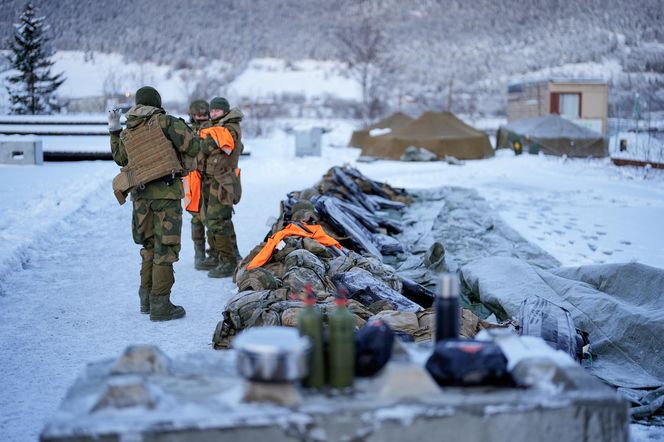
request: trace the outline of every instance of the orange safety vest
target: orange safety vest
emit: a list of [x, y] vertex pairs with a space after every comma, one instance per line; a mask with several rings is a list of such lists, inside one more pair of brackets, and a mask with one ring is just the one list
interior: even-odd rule
[[230, 131], [226, 127], [218, 126], [212, 126], [212, 127], [200, 129], [199, 134], [200, 138], [204, 139], [210, 136], [221, 150], [228, 155], [231, 154], [235, 146], [235, 142]]
[[185, 202], [185, 209], [190, 212], [196, 213], [200, 212], [201, 202], [201, 189], [202, 185], [201, 178], [201, 174], [198, 170], [194, 170], [184, 177], [186, 189], [185, 194], [186, 201]]
[[320, 225], [309, 225], [302, 223], [303, 228], [295, 224], [290, 224], [280, 231], [271, 236], [268, 240], [266, 244], [256, 256], [252, 260], [247, 267], [247, 270], [262, 266], [269, 261], [277, 245], [285, 238], [291, 236], [297, 236], [314, 239], [321, 244], [327, 246], [333, 246], [342, 249], [342, 247], [337, 240], [328, 235]]

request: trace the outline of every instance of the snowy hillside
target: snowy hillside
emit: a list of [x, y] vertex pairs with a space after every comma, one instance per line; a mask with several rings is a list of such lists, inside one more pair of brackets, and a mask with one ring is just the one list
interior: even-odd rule
[[[87, 53], [80, 51], [58, 51], [53, 57], [53, 72], [64, 72], [66, 80], [57, 93], [66, 102], [72, 102], [71, 108], [75, 108], [76, 102], [88, 98], [101, 98], [101, 107], [108, 101], [121, 101], [123, 96], [130, 94], [143, 85], [153, 85], [158, 89], [167, 108], [185, 113], [190, 100], [201, 98], [209, 99], [216, 95], [225, 95], [234, 103], [244, 102], [259, 103], [284, 99], [302, 104], [318, 104], [328, 96], [343, 100], [360, 101], [361, 93], [358, 83], [350, 78], [338, 62], [306, 60], [290, 63], [276, 59], [254, 59], [241, 72], [233, 71], [227, 63], [215, 61], [197, 66], [177, 69], [168, 65], [160, 65], [150, 62], [143, 63], [129, 62], [120, 54]], [[7, 90], [0, 87], [0, 113], [7, 113]], [[8, 71], [0, 74], [0, 83], [8, 75]]]
[[[109, 70], [99, 67], [92, 76], [99, 83], [107, 78], [108, 91], [116, 93], [153, 78], [175, 94], [189, 98], [198, 89], [205, 97], [223, 89], [257, 59], [278, 59], [295, 68], [303, 60], [348, 62], [340, 44], [342, 35], [358, 42], [362, 28], [382, 37], [373, 66], [380, 72], [380, 84], [374, 84], [376, 96], [387, 110], [404, 105], [415, 114], [425, 108], [440, 110], [447, 105], [448, 86], [452, 85], [453, 109], [458, 112], [493, 114], [505, 112], [504, 92], [508, 83], [515, 79], [558, 74], [607, 78], [611, 87], [611, 106], [626, 107], [635, 92], [640, 93], [648, 110], [664, 110], [664, 36], [661, 25], [664, 15], [661, 0], [575, 0], [566, 2], [501, 0], [400, 2], [396, 0], [378, 2], [270, 0], [243, 2], [198, 0], [184, 4], [166, 0], [158, 11], [140, 2], [129, 7], [116, 0], [101, 3], [88, 0], [38, 3], [39, 10], [51, 25], [54, 48], [59, 51], [81, 51], [89, 61], [99, 54], [122, 54], [126, 57]], [[9, 37], [24, 1], [0, 0], [0, 43]], [[290, 87], [269, 86], [269, 93], [292, 92]], [[135, 62], [137, 67], [121, 68], [126, 61]], [[151, 62], [165, 68], [151, 69]], [[306, 78], [319, 75], [312, 71]], [[275, 80], [258, 76], [259, 80]]]

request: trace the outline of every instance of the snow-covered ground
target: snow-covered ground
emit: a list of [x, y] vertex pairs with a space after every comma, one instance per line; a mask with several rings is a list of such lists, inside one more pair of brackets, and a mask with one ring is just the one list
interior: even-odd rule
[[[626, 132], [620, 132], [609, 138], [609, 151], [611, 158], [634, 160], [664, 164], [664, 133], [632, 132], [624, 131]], [[626, 140], [627, 144], [627, 150], [620, 152], [620, 140]]]
[[[88, 361], [117, 356], [129, 343], [155, 343], [170, 355], [210, 348], [211, 336], [226, 301], [235, 288], [229, 279], [214, 280], [193, 269], [193, 250], [189, 235], [189, 216], [185, 216], [181, 260], [176, 265], [176, 282], [173, 299], [187, 308], [186, 319], [165, 323], [152, 323], [138, 312], [138, 285], [139, 247], [132, 242], [130, 231], [131, 205], [119, 206], [112, 195], [110, 182], [118, 167], [108, 162], [86, 162], [29, 166], [0, 166], [0, 306], [0, 372], [4, 374], [0, 398], [0, 436], [7, 441], [33, 440]], [[267, 137], [245, 140], [252, 150], [252, 157], [242, 158], [243, 198], [234, 217], [241, 252], [245, 254], [266, 235], [268, 218], [278, 215], [278, 204], [288, 191], [312, 185], [330, 166], [350, 162], [372, 177], [400, 187], [418, 188], [455, 185], [476, 188], [510, 225], [568, 265], [635, 260], [664, 268], [664, 238], [661, 227], [664, 216], [664, 174], [653, 170], [646, 178], [636, 170], [614, 167], [606, 160], [563, 160], [559, 158], [501, 153], [495, 158], [454, 166], [443, 163], [405, 163], [384, 161], [354, 164], [360, 151], [341, 147], [348, 141], [352, 125], [322, 123], [334, 130], [324, 136], [323, 157], [295, 159], [293, 136], [279, 130]], [[663, 431], [632, 425], [636, 440], [653, 440], [664, 435]]]

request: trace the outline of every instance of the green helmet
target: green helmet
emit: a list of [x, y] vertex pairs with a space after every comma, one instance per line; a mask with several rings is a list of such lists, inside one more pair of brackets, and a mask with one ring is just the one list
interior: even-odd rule
[[209, 115], [209, 106], [206, 100], [199, 99], [191, 102], [189, 109], [189, 115], [192, 117], [196, 115]]
[[308, 223], [317, 222], [317, 213], [313, 205], [310, 201], [306, 200], [300, 200], [294, 204], [291, 210], [291, 219], [295, 221], [304, 221]]
[[222, 97], [214, 97], [210, 102], [210, 109], [218, 109], [222, 110], [226, 113], [230, 111], [230, 105], [227, 99]]
[[140, 88], [136, 91], [135, 98], [135, 104], [139, 105], [143, 105], [161, 108], [162, 104], [161, 101], [161, 97], [159, 93], [155, 88], [149, 86], [145, 86]]

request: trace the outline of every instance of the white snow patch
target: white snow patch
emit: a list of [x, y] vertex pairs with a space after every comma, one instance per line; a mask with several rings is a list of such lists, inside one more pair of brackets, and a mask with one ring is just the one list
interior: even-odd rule
[[370, 136], [374, 137], [391, 133], [391, 129], [389, 128], [376, 128], [370, 130], [369, 133]]
[[290, 63], [280, 59], [263, 58], [253, 60], [248, 66], [228, 87], [229, 95], [239, 97], [268, 97], [283, 94], [300, 94], [310, 99], [315, 97], [334, 96], [344, 99], [359, 100], [361, 96], [361, 90], [358, 83], [352, 79], [348, 78], [343, 70], [340, 62], [306, 60]]
[[647, 442], [660, 441], [664, 440], [664, 426], [654, 426], [632, 423], [634, 424], [630, 424], [630, 442]]

